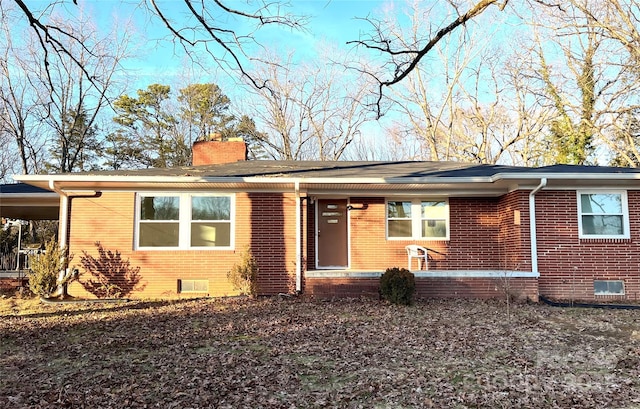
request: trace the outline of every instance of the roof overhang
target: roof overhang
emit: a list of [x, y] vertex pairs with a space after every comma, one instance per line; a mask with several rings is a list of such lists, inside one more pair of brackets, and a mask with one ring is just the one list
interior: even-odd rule
[[59, 216], [59, 208], [60, 198], [58, 194], [54, 192], [49, 192], [45, 193], [0, 193], [0, 213], [1, 217], [6, 218], [28, 220], [56, 220]]
[[20, 175], [13, 177], [19, 181], [44, 189], [61, 192], [130, 191], [195, 190], [268, 191], [286, 192], [295, 190], [296, 184], [301, 192], [314, 195], [340, 193], [355, 195], [418, 194], [461, 196], [498, 196], [518, 189], [529, 190], [535, 188], [541, 179], [546, 178], [548, 182], [546, 189], [615, 187], [624, 188], [640, 188], [640, 174], [585, 174], [532, 172], [525, 175], [521, 173], [499, 173], [491, 176], [473, 177], [436, 177], [360, 178], [356, 177], [340, 178], [316, 178], [273, 176], [234, 177], [166, 176], [130, 176], [65, 174], [57, 175]]

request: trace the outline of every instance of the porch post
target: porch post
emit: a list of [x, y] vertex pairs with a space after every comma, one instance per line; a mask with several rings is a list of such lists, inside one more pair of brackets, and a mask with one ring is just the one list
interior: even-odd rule
[[59, 223], [59, 244], [60, 248], [67, 248], [68, 224], [68, 220], [69, 200], [67, 195], [60, 189], [55, 186], [55, 182], [52, 178], [49, 181], [49, 186], [51, 190], [59, 194], [60, 198]]

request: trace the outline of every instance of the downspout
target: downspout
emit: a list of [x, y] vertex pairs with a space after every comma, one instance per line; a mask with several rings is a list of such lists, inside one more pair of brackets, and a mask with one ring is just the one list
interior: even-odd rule
[[[66, 249], [68, 252], [68, 226], [69, 204], [69, 197], [60, 189], [55, 186], [55, 182], [51, 179], [49, 182], [49, 188], [60, 195], [61, 201], [59, 215], [59, 236], [58, 240], [60, 249]], [[68, 284], [66, 280], [67, 277], [71, 277], [68, 265], [67, 268], [63, 268], [58, 274], [57, 281], [57, 289], [51, 294], [44, 298], [52, 297], [53, 298], [68, 298], [67, 288]]]
[[[49, 180], [49, 188], [60, 195], [61, 201], [59, 215], [59, 247], [67, 252], [67, 257], [70, 245], [68, 231], [69, 225], [69, 216], [70, 202], [72, 197], [97, 197], [102, 194], [99, 192], [94, 192], [89, 195], [71, 195], [66, 193], [61, 189], [57, 188], [54, 180]], [[70, 269], [68, 266], [59, 272], [58, 279], [58, 289], [48, 297], [55, 298], [59, 297], [64, 299], [69, 297], [67, 289], [70, 282], [78, 278], [78, 269]]]
[[542, 189], [547, 185], [547, 178], [542, 178], [539, 185], [535, 189], [530, 192], [529, 197], [530, 240], [531, 250], [531, 271], [537, 273], [538, 271], [537, 237], [536, 229], [535, 202], [535, 195]]
[[296, 252], [296, 261], [295, 265], [296, 271], [296, 293], [300, 293], [302, 290], [302, 254], [301, 249], [302, 243], [301, 230], [302, 232], [301, 219], [301, 211], [300, 184], [297, 180], [294, 185], [295, 193], [295, 202], [296, 206], [295, 211], [295, 220], [296, 234], [295, 238]]
[[49, 180], [49, 189], [59, 194], [61, 199], [59, 215], [59, 244], [60, 248], [68, 248], [68, 219], [69, 199], [67, 195], [60, 189], [55, 186], [55, 180]]

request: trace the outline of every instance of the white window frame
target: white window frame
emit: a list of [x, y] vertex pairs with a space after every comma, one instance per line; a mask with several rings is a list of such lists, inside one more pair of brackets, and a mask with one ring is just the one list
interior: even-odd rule
[[[205, 250], [209, 251], [224, 250], [233, 250], [235, 241], [235, 194], [229, 193], [213, 193], [209, 192], [187, 193], [165, 192], [137, 192], [136, 197], [135, 216], [134, 221], [135, 227], [134, 250], [158, 250], [162, 251], [183, 250]], [[226, 197], [230, 198], [230, 246], [190, 246], [191, 237], [192, 213], [192, 197]], [[139, 242], [140, 236], [141, 209], [142, 197], [179, 197], [179, 203], [179, 233], [178, 246], [140, 246]]]
[[[385, 228], [387, 240], [396, 241], [416, 240], [425, 241], [446, 241], [450, 240], [450, 216], [449, 199], [441, 197], [420, 197], [418, 198], [387, 198], [385, 201]], [[423, 220], [430, 220], [422, 218], [422, 201], [444, 201], [446, 214], [445, 218], [446, 230], [446, 237], [422, 237], [422, 224]], [[388, 210], [389, 202], [411, 202], [411, 229], [412, 233], [410, 237], [389, 237], [389, 220], [402, 220], [404, 219], [390, 218], [388, 216]]]
[[[630, 228], [628, 204], [627, 191], [625, 190], [613, 190], [597, 189], [595, 190], [578, 190], [576, 197], [577, 201], [579, 238], [584, 239], [630, 239]], [[583, 220], [582, 202], [581, 197], [586, 194], [618, 194], [621, 198], [621, 214], [616, 214], [610, 213], [609, 215], [622, 215], [622, 222], [623, 234], [617, 235], [587, 234], [583, 234], [583, 225], [582, 218]], [[598, 214], [596, 213], [587, 213], [590, 214]]]

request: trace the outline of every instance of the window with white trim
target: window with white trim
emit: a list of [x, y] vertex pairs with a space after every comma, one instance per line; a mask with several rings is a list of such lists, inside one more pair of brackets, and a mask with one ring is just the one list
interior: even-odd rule
[[153, 193], [137, 194], [136, 227], [136, 248], [143, 249], [151, 248], [156, 249], [228, 249], [232, 248], [234, 232], [234, 195], [222, 194]]
[[629, 218], [627, 200], [627, 196], [625, 191], [578, 191], [579, 236], [582, 238], [629, 238]]
[[408, 199], [406, 200], [387, 200], [387, 237], [390, 239], [426, 239], [449, 240], [449, 209], [448, 200], [444, 199]]

